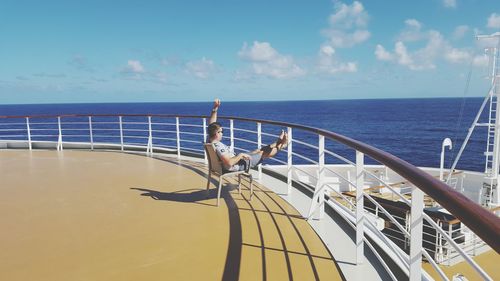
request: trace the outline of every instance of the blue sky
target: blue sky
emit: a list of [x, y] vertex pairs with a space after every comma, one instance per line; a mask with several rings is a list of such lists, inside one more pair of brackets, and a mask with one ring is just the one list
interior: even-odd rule
[[115, 1], [18, 1], [3, 0], [0, 9], [0, 103], [137, 102], [208, 101], [216, 97], [226, 100], [285, 100], [438, 97], [462, 97], [464, 93], [468, 73], [472, 70], [471, 86], [466, 96], [485, 96], [489, 83], [481, 77], [487, 73], [483, 50], [486, 43], [474, 39], [474, 34], [490, 34], [500, 31], [500, 0], [351, 1], [290, 0], [286, 1]]

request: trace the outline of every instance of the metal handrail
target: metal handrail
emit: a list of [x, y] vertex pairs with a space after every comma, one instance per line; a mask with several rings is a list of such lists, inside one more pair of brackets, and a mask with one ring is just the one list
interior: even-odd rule
[[[313, 133], [319, 136], [339, 142], [361, 153], [368, 156], [389, 168], [423, 191], [447, 209], [460, 220], [478, 236], [498, 253], [500, 249], [500, 219], [445, 184], [407, 162], [379, 149], [350, 138], [326, 130], [302, 125], [283, 122], [235, 117], [218, 116], [219, 120], [231, 120], [230, 130], [244, 130], [233, 128], [233, 120], [258, 123], [260, 129], [260, 124], [268, 124], [286, 127], [290, 130], [297, 129]], [[53, 118], [78, 117], [117, 117], [161, 117], [176, 118], [177, 131], [169, 131], [169, 133], [177, 133], [177, 148], [179, 156], [181, 148], [180, 141], [196, 143], [198, 141], [180, 140], [180, 134], [205, 135], [200, 133], [180, 132], [179, 126], [204, 127], [200, 125], [178, 123], [180, 118], [205, 118], [209, 116], [152, 114], [151, 115], [127, 114], [119, 115], [102, 114], [98, 115], [48, 115], [26, 116], [0, 116], [0, 119], [23, 118]], [[289, 150], [289, 156], [293, 155], [321, 166], [324, 160], [318, 162]], [[327, 154], [335, 154], [324, 149], [324, 143], [318, 147], [296, 140], [291, 140], [315, 148]], [[90, 135], [93, 131], [124, 131], [133, 129], [114, 129], [94, 128], [90, 127]], [[92, 122], [96, 124], [118, 124], [114, 122]], [[259, 144], [261, 135], [270, 135], [262, 132], [258, 129]], [[348, 164], [355, 165], [357, 164], [342, 157]], [[31, 130], [57, 130], [52, 128], [43, 129], [36, 128]], [[61, 128], [59, 130], [59, 142], [62, 142]], [[125, 136], [129, 138], [149, 138], [137, 136]], [[162, 139], [151, 135], [150, 127], [150, 139]], [[94, 137], [108, 137], [118, 138], [114, 135]], [[198, 150], [185, 147], [184, 149], [194, 151]], [[382, 181], [394, 193], [399, 194], [391, 189], [386, 183]], [[231, 135], [230, 139], [232, 143], [235, 138]], [[141, 122], [142, 126], [149, 124]], [[34, 122], [34, 125], [43, 124]], [[67, 127], [63, 130], [72, 130]], [[68, 138], [72, 135], [63, 135]], [[143, 147], [146, 144], [137, 144]], [[46, 123], [52, 125], [59, 123]], [[71, 121], [64, 124], [71, 124]], [[377, 177], [373, 173], [371, 176]], [[38, 137], [34, 134], [33, 138]], [[28, 126], [28, 135], [30, 131]], [[156, 132], [161, 130], [152, 130]]]

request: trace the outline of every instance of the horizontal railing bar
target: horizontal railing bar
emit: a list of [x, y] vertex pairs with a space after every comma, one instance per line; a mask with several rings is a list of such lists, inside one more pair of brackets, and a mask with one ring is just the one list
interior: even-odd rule
[[201, 140], [197, 141], [192, 140], [180, 139], [180, 142], [183, 142], [196, 143], [201, 145], [202, 143], [202, 141]]
[[[61, 125], [74, 124], [83, 125], [87, 125], [90, 123], [86, 122], [77, 122], [67, 121], [63, 121], [65, 122], [61, 122]], [[31, 123], [30, 124], [31, 126]]]
[[179, 126], [190, 127], [203, 127], [202, 125], [192, 124], [186, 124], [180, 123]]
[[191, 148], [183, 147], [181, 147], [182, 149], [186, 150], [195, 151], [202, 152], [205, 150]]
[[236, 140], [248, 143], [255, 144], [257, 145], [259, 143], [252, 141], [248, 140], [234, 137], [233, 139]]
[[180, 134], [189, 135], [195, 135], [199, 136], [201, 135], [202, 137], [203, 133], [188, 132], [181, 132], [183, 131], [179, 132]]
[[135, 139], [146, 139], [150, 138], [147, 136], [140, 136], [126, 135], [128, 136], [123, 136], [124, 139], [134, 138]]
[[[255, 131], [244, 129], [237, 128], [233, 128], [234, 131], [239, 131], [251, 133], [256, 134], [258, 133]], [[263, 134], [265, 133], [260, 133]]]
[[123, 128], [122, 131], [125, 131], [134, 132], [132, 131], [137, 132], [149, 132], [149, 130], [145, 129], [147, 130], [143, 129], [131, 129]]
[[26, 123], [0, 123], [0, 126], [10, 126], [14, 125], [18, 126], [16, 125], [21, 126], [26, 126]]
[[155, 139], [164, 140], [168, 140], [175, 141], [178, 139], [174, 138], [170, 138], [156, 137], [152, 137], [153, 141]]
[[268, 158], [267, 160], [273, 161], [277, 162], [281, 164], [287, 165], [287, 162], [285, 162], [275, 158]]
[[149, 123], [147, 121], [143, 122], [130, 122], [122, 121], [122, 125], [148, 125]]
[[262, 132], [260, 133], [265, 136], [275, 137], [279, 137], [279, 135], [273, 134]]
[[92, 131], [120, 131], [120, 129], [118, 128], [92, 128]]
[[91, 129], [87, 128], [61, 128], [61, 131], [88, 131]]
[[26, 128], [21, 128], [17, 129], [0, 129], [0, 132], [15, 131], [26, 131]]
[[162, 130], [152, 130], [152, 132], [168, 133], [176, 133], [176, 131]]
[[300, 141], [296, 139], [292, 139], [293, 144], [294, 143], [296, 143], [312, 148], [318, 150], [318, 147], [307, 143], [302, 141]]
[[343, 161], [348, 164], [353, 165], [351, 166], [355, 166], [355, 163], [344, 157], [339, 155], [339, 154], [332, 152], [326, 149], [324, 151], [325, 153], [335, 157], [336, 158]]
[[150, 123], [153, 125], [165, 125], [172, 126], [176, 126], [176, 124], [174, 123], [163, 123], [159, 122], [161, 123], [155, 122]]
[[309, 162], [314, 164], [318, 164], [319, 163], [315, 161], [307, 157], [306, 157], [294, 152], [292, 152], [292, 155], [296, 156], [304, 160], [309, 161]]

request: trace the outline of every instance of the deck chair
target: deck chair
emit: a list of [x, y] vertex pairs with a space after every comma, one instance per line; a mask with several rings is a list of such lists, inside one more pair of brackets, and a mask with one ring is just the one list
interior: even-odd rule
[[224, 172], [221, 162], [216, 152], [214, 145], [211, 143], [204, 143], [204, 148], [208, 159], [209, 167], [209, 172], [207, 178], [207, 191], [209, 190], [210, 180], [213, 174], [219, 177], [218, 181], [219, 181], [218, 187], [217, 200], [217, 206], [219, 206], [222, 185], [223, 179], [234, 176], [238, 176], [238, 190], [241, 195], [241, 176], [245, 176], [249, 178], [250, 186], [250, 200], [252, 199], [253, 193], [253, 180], [252, 176], [249, 171]]

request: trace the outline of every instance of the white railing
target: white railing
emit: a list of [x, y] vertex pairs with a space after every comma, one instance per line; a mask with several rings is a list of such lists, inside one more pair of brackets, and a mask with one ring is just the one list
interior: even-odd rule
[[[267, 165], [266, 169], [281, 171], [286, 180], [289, 194], [293, 192], [292, 183], [299, 183], [313, 194], [307, 219], [324, 218], [326, 206], [330, 206], [349, 222], [356, 232], [356, 260], [358, 264], [363, 262], [365, 244], [372, 249], [395, 281], [395, 277], [384, 260], [376, 251], [372, 240], [367, 239], [367, 229], [377, 230], [382, 242], [395, 249], [396, 256], [411, 280], [422, 280], [422, 257], [427, 260], [444, 280], [448, 280], [437, 264], [449, 264], [452, 259], [461, 257], [484, 279], [491, 279], [470, 256], [475, 256], [479, 243], [485, 244], [471, 229], [457, 221], [452, 224], [431, 217], [424, 213], [424, 193], [414, 185], [406, 181], [406, 189], [411, 190], [411, 201], [406, 197], [402, 187], [395, 188], [388, 178], [389, 169], [386, 165], [374, 172], [373, 165], [365, 165], [368, 159], [374, 164], [378, 162], [361, 151], [338, 141], [322, 130], [296, 125], [270, 121], [223, 117], [218, 118], [229, 121], [229, 127], [224, 127], [230, 134], [223, 139], [229, 142], [232, 149], [246, 152], [273, 140], [285, 124], [289, 142], [286, 154], [272, 159], [278, 165]], [[207, 138], [205, 116], [137, 115], [123, 115], [117, 116], [96, 115], [90, 116], [19, 117], [0, 118], [0, 142], [11, 142], [18, 145], [26, 143], [29, 150], [45, 144], [55, 144], [58, 150], [75, 143], [89, 145], [89, 149], [104, 148], [144, 150], [149, 157], [158, 152], [175, 153], [179, 159], [184, 154], [206, 157], [201, 145]], [[370, 189], [375, 186], [386, 189], [391, 196], [391, 200], [404, 207], [399, 215], [386, 209]], [[332, 168], [334, 164], [343, 164], [346, 174]], [[341, 184], [349, 191], [354, 189], [356, 193], [340, 191]], [[259, 166], [257, 170], [261, 179], [263, 166]], [[377, 223], [383, 219], [383, 228]]]

